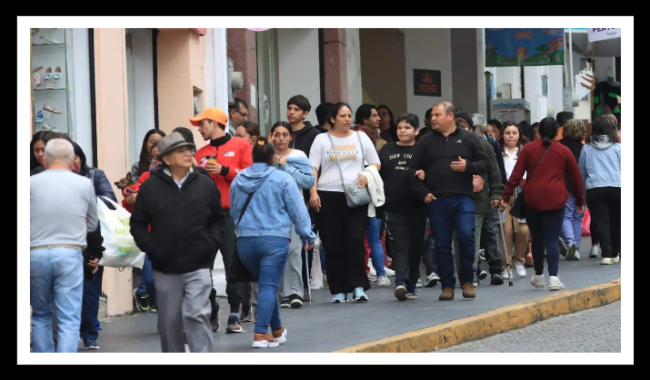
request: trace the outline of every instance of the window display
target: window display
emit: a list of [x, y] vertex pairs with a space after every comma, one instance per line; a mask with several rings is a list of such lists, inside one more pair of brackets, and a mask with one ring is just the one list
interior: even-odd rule
[[68, 86], [67, 74], [66, 34], [65, 29], [39, 29], [35, 28], [31, 30], [32, 54], [32, 91], [34, 123], [35, 132], [43, 130], [60, 132], [68, 134], [70, 127]]

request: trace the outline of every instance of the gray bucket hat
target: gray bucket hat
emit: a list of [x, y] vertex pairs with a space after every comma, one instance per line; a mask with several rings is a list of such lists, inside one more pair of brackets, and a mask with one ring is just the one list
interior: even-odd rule
[[172, 152], [176, 148], [184, 146], [189, 146], [193, 149], [196, 149], [195, 144], [187, 141], [181, 134], [177, 132], [173, 132], [160, 140], [157, 145], [159, 152], [158, 159], [161, 160], [165, 156]]

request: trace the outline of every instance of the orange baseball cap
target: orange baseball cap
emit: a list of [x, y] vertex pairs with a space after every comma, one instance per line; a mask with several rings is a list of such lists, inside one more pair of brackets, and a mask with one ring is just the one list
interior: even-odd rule
[[194, 126], [199, 126], [202, 120], [211, 120], [222, 124], [227, 126], [228, 117], [226, 113], [221, 110], [217, 108], [212, 107], [204, 110], [199, 116], [190, 118], [190, 123]]

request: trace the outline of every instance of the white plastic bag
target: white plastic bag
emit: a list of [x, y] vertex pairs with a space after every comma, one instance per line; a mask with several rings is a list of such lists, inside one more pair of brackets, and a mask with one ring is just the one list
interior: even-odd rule
[[[104, 198], [97, 198], [98, 216], [105, 250], [99, 264], [103, 266], [120, 268], [131, 267], [142, 268], [144, 263], [145, 255], [136, 245], [133, 237], [130, 232], [130, 218], [131, 214], [125, 209], [110, 199]], [[108, 202], [116, 208], [114, 210], [109, 209], [103, 201]]]

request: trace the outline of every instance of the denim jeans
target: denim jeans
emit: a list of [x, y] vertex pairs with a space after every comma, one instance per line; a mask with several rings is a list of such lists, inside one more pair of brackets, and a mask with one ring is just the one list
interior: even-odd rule
[[569, 193], [569, 198], [564, 210], [564, 217], [561, 234], [562, 237], [567, 246], [574, 242], [579, 248], [580, 246], [582, 231], [582, 222], [584, 213], [577, 213], [576, 201], [575, 194]]
[[474, 238], [475, 218], [475, 209], [472, 197], [463, 195], [455, 195], [451, 196], [441, 196], [427, 205], [427, 213], [431, 224], [435, 242], [438, 271], [441, 281], [442, 289], [455, 288], [456, 278], [454, 272], [454, 257], [452, 251], [452, 240], [454, 233], [459, 245], [459, 253], [460, 267], [458, 271], [461, 284], [469, 284], [473, 282], [475, 270], [474, 266], [475, 250]]
[[381, 230], [382, 220], [374, 217], [370, 217], [366, 230], [366, 235], [368, 243], [370, 247], [370, 256], [372, 260], [372, 263], [375, 268], [378, 277], [381, 276], [385, 276], [385, 269], [384, 252], [381, 240]]
[[559, 267], [559, 247], [558, 243], [564, 215], [564, 209], [541, 211], [534, 211], [526, 206], [526, 220], [532, 235], [532, 252], [535, 270], [535, 275], [543, 275], [544, 267], [544, 252], [546, 249], [546, 260], [548, 264], [548, 270], [549, 276], [557, 276]]
[[278, 300], [276, 296], [280, 280], [283, 274], [289, 249], [289, 239], [274, 237], [243, 237], [237, 239], [237, 251], [241, 261], [254, 277], [259, 277], [259, 296], [257, 304], [257, 316], [255, 324], [255, 333], [264, 334], [268, 333], [269, 324], [273, 331], [281, 330], [282, 325], [280, 317]]
[[141, 296], [144, 295], [149, 295], [149, 303], [155, 303], [155, 282], [154, 282], [152, 265], [146, 254], [142, 270], [140, 285], [137, 287], [136, 294]]
[[56, 352], [77, 352], [78, 348], [83, 294], [83, 260], [81, 251], [70, 248], [59, 247], [30, 250], [30, 302], [33, 308], [32, 321], [32, 344], [33, 352], [55, 352], [52, 330], [53, 313], [52, 300], [55, 306], [58, 330]]
[[84, 279], [83, 286], [83, 297], [81, 315], [81, 322], [80, 331], [82, 339], [86, 344], [90, 341], [96, 340], [98, 336], [98, 331], [101, 330], [98, 319], [99, 305], [100, 297], [102, 293], [102, 283], [104, 267], [99, 265], [98, 270], [94, 275], [93, 279], [90, 281]]

